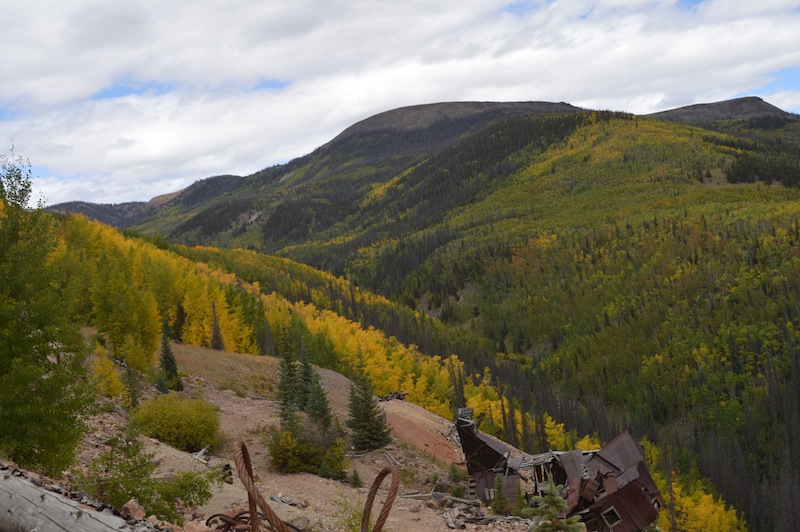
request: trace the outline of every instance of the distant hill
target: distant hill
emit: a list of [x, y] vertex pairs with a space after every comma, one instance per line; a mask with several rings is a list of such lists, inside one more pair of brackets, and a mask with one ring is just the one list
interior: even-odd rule
[[91, 219], [122, 229], [126, 228], [140, 219], [141, 214], [148, 204], [145, 202], [131, 202], [116, 204], [98, 204], [80, 201], [75, 201], [58, 204], [45, 208], [50, 212], [82, 214]]
[[361, 121], [349, 127], [333, 139], [333, 143], [353, 135], [382, 130], [411, 130], [428, 128], [440, 121], [457, 120], [479, 116], [486, 122], [494, 120], [499, 116], [510, 116], [524, 114], [552, 114], [580, 112], [584, 110], [566, 103], [535, 102], [449, 102], [405, 107], [384, 112]]
[[798, 120], [800, 117], [782, 110], [764, 101], [760, 98], [751, 96], [739, 98], [721, 102], [705, 104], [697, 104], [660, 112], [649, 114], [649, 117], [667, 121], [696, 123], [716, 121], [739, 120], [768, 117], [784, 118]]
[[[90, 218], [121, 228], [136, 226], [169, 234], [176, 230], [181, 233], [180, 219], [194, 214], [197, 207], [212, 203], [222, 196], [232, 193], [256, 180], [261, 185], [248, 193], [267, 193], [263, 184], [298, 183], [296, 169], [315, 158], [333, 155], [340, 159], [342, 153], [353, 149], [357, 158], [368, 154], [367, 161], [399, 155], [417, 154], [425, 156], [435, 153], [493, 123], [516, 116], [578, 113], [586, 111], [567, 103], [535, 102], [446, 102], [405, 107], [384, 112], [361, 121], [349, 127], [315, 152], [285, 164], [265, 169], [247, 177], [227, 175], [204, 178], [183, 190], [153, 198], [150, 202], [133, 202], [118, 204], [94, 204], [80, 201], [63, 203], [47, 207], [52, 212], [81, 213]], [[692, 105], [645, 116], [675, 122], [702, 123], [759, 118], [776, 118], [786, 120], [797, 120], [798, 116], [784, 111], [756, 97], [745, 97], [722, 102]], [[226, 207], [237, 211], [242, 208], [227, 202]], [[364, 164], [365, 160], [355, 161], [350, 164]], [[151, 221], [156, 215], [161, 221]]]

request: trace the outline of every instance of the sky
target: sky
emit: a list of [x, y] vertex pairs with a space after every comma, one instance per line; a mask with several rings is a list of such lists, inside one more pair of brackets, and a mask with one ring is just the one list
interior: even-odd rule
[[202, 178], [223, 174], [247, 175], [313, 151], [356, 122], [395, 107], [450, 101], [564, 101], [581, 107], [647, 113], [688, 105], [755, 95], [787, 111], [800, 113], [800, 0], [168, 0], [27, 0], [0, 3], [0, 51], [0, 153], [28, 158], [34, 174], [34, 195], [48, 204], [79, 200], [100, 203], [142, 201], [183, 188]]

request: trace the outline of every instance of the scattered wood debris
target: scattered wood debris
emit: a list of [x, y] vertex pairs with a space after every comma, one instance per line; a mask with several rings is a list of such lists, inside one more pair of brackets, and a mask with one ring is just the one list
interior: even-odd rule
[[440, 511], [447, 526], [451, 529], [465, 529], [467, 524], [480, 525], [488, 525], [501, 522], [519, 525], [519, 530], [527, 530], [535, 521], [514, 516], [498, 515], [486, 512], [479, 499], [467, 499], [457, 497], [444, 493], [434, 491], [429, 493], [417, 493], [402, 495], [403, 498], [425, 501], [425, 506], [431, 509]]
[[400, 400], [405, 400], [407, 393], [399, 391], [391, 392], [379, 398], [379, 401], [383, 402], [393, 400], [395, 399]]

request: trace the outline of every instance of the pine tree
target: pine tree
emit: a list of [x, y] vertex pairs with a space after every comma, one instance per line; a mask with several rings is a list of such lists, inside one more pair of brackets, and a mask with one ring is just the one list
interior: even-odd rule
[[448, 362], [448, 369], [453, 387], [451, 399], [451, 409], [453, 413], [453, 418], [455, 418], [459, 409], [466, 406], [466, 401], [464, 389], [463, 373], [459, 367], [458, 369], [451, 358]]
[[280, 404], [280, 423], [282, 430], [295, 432], [298, 427], [297, 409], [298, 401], [298, 377], [296, 363], [296, 357], [292, 351], [287, 351], [281, 357], [279, 365], [278, 400]]
[[178, 303], [176, 310], [176, 315], [171, 330], [171, 338], [177, 342], [181, 342], [182, 340], [183, 328], [185, 323], [186, 317], [186, 311], [182, 303]]
[[509, 503], [504, 491], [504, 477], [502, 472], [495, 473], [494, 490], [494, 496], [491, 503], [491, 507], [494, 513], [500, 515], [506, 515], [509, 510]]
[[159, 373], [156, 382], [155, 386], [157, 391], [162, 394], [166, 394], [169, 393], [169, 388], [165, 379], [163, 373]]
[[372, 382], [364, 372], [363, 367], [359, 365], [356, 369], [356, 374], [350, 386], [348, 411], [350, 417], [346, 425], [352, 430], [352, 444], [358, 450], [366, 450], [377, 449], [391, 441], [390, 430], [387, 426], [380, 408], [374, 396]]
[[131, 410], [137, 407], [142, 395], [142, 387], [139, 376], [136, 371], [129, 366], [126, 366], [122, 379], [124, 387], [123, 396], [123, 406]]
[[183, 390], [183, 384], [181, 379], [178, 374], [177, 363], [171, 348], [168, 335], [169, 329], [168, 321], [165, 315], [163, 322], [162, 333], [162, 342], [160, 358], [160, 365], [161, 375], [167, 388], [179, 391]]
[[300, 367], [298, 375], [298, 390], [297, 405], [299, 409], [307, 412], [308, 403], [310, 399], [311, 389], [313, 385], [313, 381], [318, 378], [305, 352], [301, 350], [300, 358]]
[[543, 496], [534, 497], [532, 503], [536, 507], [533, 514], [542, 518], [541, 522], [532, 529], [535, 532], [563, 531], [570, 532], [578, 532], [583, 530], [579, 516], [573, 516], [566, 519], [559, 517], [559, 514], [565, 513], [568, 509], [567, 501], [562, 498], [559, 494], [563, 486], [554, 484], [552, 476], [548, 476], [548, 487], [545, 491]]
[[217, 350], [224, 350], [224, 342], [220, 328], [219, 319], [215, 303], [212, 301], [212, 333], [210, 343], [210, 348]]
[[331, 427], [333, 421], [333, 417], [327, 396], [320, 382], [319, 374], [312, 368], [311, 381], [309, 386], [305, 410], [311, 420], [317, 423], [324, 431], [328, 431]]

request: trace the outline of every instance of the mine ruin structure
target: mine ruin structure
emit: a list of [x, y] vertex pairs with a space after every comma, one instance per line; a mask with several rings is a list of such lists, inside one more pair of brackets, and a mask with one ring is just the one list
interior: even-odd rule
[[463, 408], [458, 410], [456, 426], [469, 473], [470, 495], [488, 504], [494, 499], [495, 475], [503, 475], [503, 492], [512, 505], [516, 503], [518, 485], [522, 494], [529, 500], [535, 496], [541, 496], [548, 487], [548, 477], [552, 476], [554, 483], [564, 486], [560, 494], [568, 503], [566, 518], [577, 514], [590, 532], [638, 532], [652, 524], [665, 504], [646, 466], [644, 451], [640, 444], [626, 431], [599, 450], [550, 451], [535, 455], [528, 454], [498, 439], [478, 430], [472, 418], [472, 409]]

